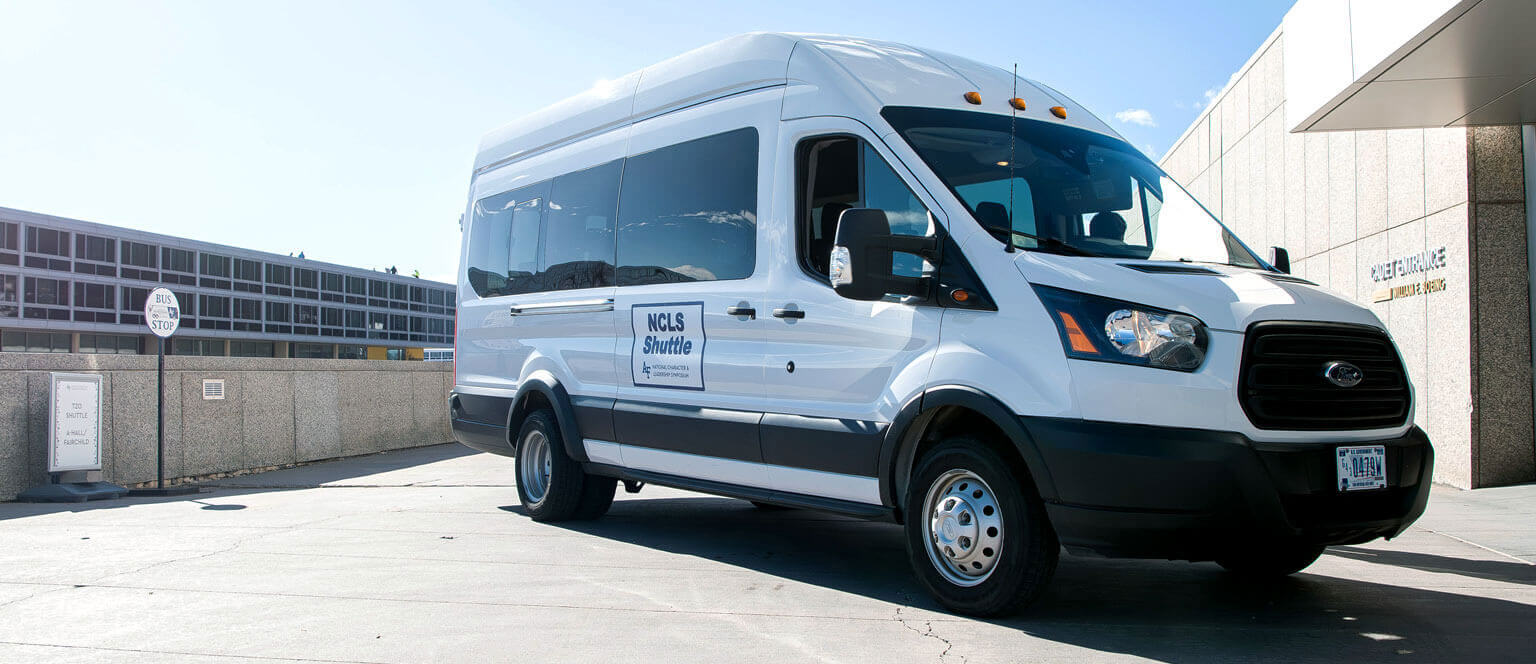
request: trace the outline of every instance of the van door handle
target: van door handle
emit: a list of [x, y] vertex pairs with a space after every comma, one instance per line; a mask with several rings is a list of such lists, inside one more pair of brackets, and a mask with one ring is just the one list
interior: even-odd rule
[[745, 316], [751, 319], [755, 319], [756, 315], [756, 308], [737, 306], [731, 306], [726, 308], [726, 313], [730, 316]]
[[778, 308], [773, 311], [772, 315], [777, 318], [794, 319], [804, 319], [806, 314], [804, 310]]

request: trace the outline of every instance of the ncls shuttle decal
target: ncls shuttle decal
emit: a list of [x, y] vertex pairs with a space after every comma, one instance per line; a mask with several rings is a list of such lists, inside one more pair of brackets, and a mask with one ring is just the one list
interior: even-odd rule
[[634, 336], [631, 359], [633, 384], [639, 386], [699, 390], [705, 389], [703, 374], [703, 357], [706, 343], [702, 302], [685, 302], [636, 305], [632, 306], [632, 325]]

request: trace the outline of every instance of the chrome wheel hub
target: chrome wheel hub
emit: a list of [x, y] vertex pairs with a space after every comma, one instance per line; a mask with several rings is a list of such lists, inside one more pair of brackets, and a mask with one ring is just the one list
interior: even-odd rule
[[967, 470], [957, 469], [946, 472], [936, 479], [926, 495], [924, 514], [930, 561], [947, 580], [961, 586], [974, 586], [987, 579], [995, 568], [1000, 556], [1004, 535], [1000, 508], [990, 487], [975, 474]]
[[552, 466], [548, 439], [541, 431], [530, 431], [519, 446], [519, 480], [523, 488], [523, 493], [533, 506], [542, 502], [548, 490]]

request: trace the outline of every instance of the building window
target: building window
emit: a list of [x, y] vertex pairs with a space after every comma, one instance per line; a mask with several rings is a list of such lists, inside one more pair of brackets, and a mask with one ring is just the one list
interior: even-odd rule
[[445, 292], [446, 304], [447, 307], [456, 307], [456, 293], [449, 291]]
[[9, 352], [57, 353], [71, 353], [70, 335], [65, 333], [5, 331], [0, 333], [0, 351]]
[[319, 316], [318, 307], [314, 305], [293, 305], [294, 317], [294, 324], [301, 325], [311, 326], [319, 324]]
[[273, 342], [250, 341], [230, 341], [230, 357], [263, 357], [270, 358], [275, 356], [275, 346]]
[[233, 298], [233, 317], [238, 319], [247, 320], [258, 321], [262, 320], [261, 307], [261, 301], [257, 300], [240, 298]]
[[366, 325], [364, 312], [359, 310], [353, 310], [349, 309], [344, 311], [345, 328], [364, 329]]
[[387, 338], [386, 327], [387, 329], [388, 315], [374, 312], [367, 312], [368, 321], [367, 325], [368, 333], [368, 338], [380, 339]]
[[367, 280], [361, 277], [345, 276], [346, 291], [348, 294], [359, 295], [367, 295]]
[[18, 231], [18, 224], [7, 222], [0, 222], [0, 250], [4, 250], [15, 251], [19, 250]]
[[344, 282], [343, 275], [324, 271], [321, 275], [321, 285], [323, 290], [331, 292], [343, 292], [344, 288]]
[[26, 250], [30, 253], [69, 257], [69, 232], [37, 227], [28, 227], [26, 233], [27, 245]]
[[234, 261], [234, 278], [240, 280], [252, 282], [262, 282], [262, 264], [260, 261], [236, 258]]
[[124, 240], [121, 244], [120, 262], [124, 265], [153, 269], [157, 268], [156, 253], [156, 248], [152, 245]]
[[121, 290], [121, 309], [124, 311], [143, 311], [150, 289], [131, 287], [124, 286]]
[[35, 277], [25, 277], [25, 303], [30, 304], [64, 306], [69, 306], [69, 281]]
[[225, 341], [217, 339], [206, 339], [182, 337], [172, 337], [172, 354], [177, 355], [200, 356], [225, 356]]
[[337, 345], [337, 357], [341, 359], [350, 359], [361, 360], [366, 359], [366, 347], [361, 345]]
[[427, 289], [428, 304], [435, 306], [442, 306], [444, 302], [444, 292], [436, 289]]
[[295, 286], [299, 288], [314, 289], [318, 288], [318, 274], [316, 270], [300, 268], [295, 271]]
[[328, 327], [340, 327], [343, 325], [342, 320], [342, 309], [331, 307], [325, 307], [321, 309], [321, 324]]
[[291, 305], [285, 302], [265, 302], [266, 318], [267, 322], [279, 322], [284, 323], [291, 322]]
[[266, 264], [266, 282], [269, 284], [282, 285], [287, 286], [292, 285], [292, 270], [289, 266], [274, 264]]
[[18, 302], [19, 298], [17, 283], [17, 277], [13, 275], [0, 275], [0, 318], [17, 318], [19, 314]]
[[80, 259], [101, 262], [113, 262], [116, 251], [116, 240], [109, 238], [77, 233], [75, 237], [76, 251], [75, 258]]
[[230, 306], [231, 298], [225, 296], [209, 295], [199, 295], [199, 303], [202, 317], [225, 318], [230, 318], [231, 308]]
[[182, 318], [195, 317], [198, 313], [197, 300], [194, 294], [182, 292], [173, 292], [180, 309], [180, 315]]
[[388, 284], [384, 280], [369, 280], [369, 293], [370, 297], [380, 298], [384, 298], [388, 297]]
[[222, 277], [227, 278], [231, 276], [231, 259], [228, 257], [205, 253], [199, 255], [199, 262], [200, 274], [209, 276]]
[[95, 354], [140, 354], [140, 337], [132, 335], [88, 334], [81, 334], [79, 340], [79, 352]]
[[195, 255], [193, 251], [163, 247], [161, 251], [161, 261], [163, 269], [177, 272], [194, 273], [194, 259]]
[[295, 343], [290, 345], [290, 356], [296, 358], [321, 359], [328, 359], [333, 357], [333, 346], [329, 344], [303, 343]]
[[404, 349], [393, 348], [386, 350], [386, 359], [391, 360], [406, 360], [405, 356]]
[[80, 308], [101, 309], [111, 310], [115, 308], [116, 300], [116, 290], [114, 286], [102, 284], [82, 282], [74, 283], [75, 296], [75, 306]]

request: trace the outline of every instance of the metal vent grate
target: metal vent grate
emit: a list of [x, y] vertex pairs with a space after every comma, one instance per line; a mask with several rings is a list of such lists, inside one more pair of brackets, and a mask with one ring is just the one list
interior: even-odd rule
[[[1406, 374], [1394, 346], [1384, 333], [1372, 327], [1343, 324], [1260, 322], [1250, 327], [1246, 336], [1241, 375], [1240, 403], [1253, 424], [1260, 429], [1313, 430], [1355, 430], [1394, 427], [1406, 422], [1410, 398]], [[1353, 364], [1363, 373], [1363, 381], [1352, 387], [1339, 387], [1324, 377], [1325, 365], [1336, 360]]]
[[202, 398], [205, 400], [223, 400], [225, 397], [225, 379], [204, 379], [202, 382]]

